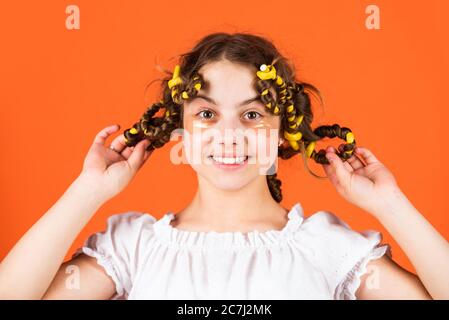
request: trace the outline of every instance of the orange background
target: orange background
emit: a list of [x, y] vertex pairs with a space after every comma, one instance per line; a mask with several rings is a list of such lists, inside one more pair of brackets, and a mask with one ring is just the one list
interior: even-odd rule
[[[403, 191], [416, 207], [445, 237], [449, 238], [447, 190], [448, 172], [444, 164], [448, 157], [443, 124], [448, 116], [447, 82], [449, 49], [446, 17], [449, 7], [447, 1], [426, 1], [424, 5], [407, 1], [271, 1], [212, 1], [75, 1], [34, 2], [12, 1], [2, 3], [0, 10], [0, 76], [1, 132], [2, 140], [1, 175], [0, 256], [1, 260], [25, 232], [54, 204], [80, 172], [85, 155], [96, 133], [105, 126], [118, 122], [124, 130], [137, 121], [148, 106], [159, 98], [156, 83], [144, 94], [145, 84], [163, 75], [154, 68], [156, 60], [170, 70], [177, 61], [172, 58], [192, 47], [197, 40], [212, 31], [253, 32], [270, 38], [283, 54], [293, 60], [297, 67], [298, 79], [313, 82], [322, 92], [326, 101], [325, 110], [315, 106], [315, 125], [339, 123], [352, 129], [359, 145], [369, 148], [394, 174]], [[153, 154], [125, 191], [101, 207], [74, 243], [67, 257], [92, 233], [103, 229], [108, 215], [131, 210], [149, 212], [158, 218], [168, 211], [181, 210], [195, 194], [196, 176], [189, 166], [175, 166], [170, 163], [168, 145]], [[331, 210], [356, 230], [374, 229], [383, 232], [384, 242], [391, 243], [395, 260], [409, 270], [415, 271], [401, 249], [378, 221], [367, 213], [343, 200], [328, 181], [315, 179], [305, 171], [300, 156], [280, 163], [280, 177], [283, 183], [283, 206], [289, 208], [298, 201], [304, 206], [306, 217], [319, 210]], [[365, 26], [365, 6], [376, 3], [380, 9], [380, 30], [368, 30]], [[74, 3], [80, 7], [80, 30], [67, 30], [65, 7]], [[322, 168], [311, 162], [316, 173], [324, 175]]]

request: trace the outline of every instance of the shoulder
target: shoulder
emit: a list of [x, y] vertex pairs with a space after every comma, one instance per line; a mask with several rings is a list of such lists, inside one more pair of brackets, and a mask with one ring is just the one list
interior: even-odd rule
[[381, 245], [383, 237], [381, 232], [372, 229], [360, 231], [354, 230], [343, 220], [333, 213], [328, 211], [319, 211], [306, 218], [305, 218], [297, 235], [297, 239], [308, 252], [310, 260], [319, 267], [322, 273], [326, 276], [329, 286], [335, 290], [336, 299], [355, 299], [354, 293], [360, 284], [360, 276], [364, 274], [368, 263], [373, 260], [382, 257], [386, 252], [391, 258], [391, 248], [389, 244]]
[[136, 211], [127, 211], [125, 212], [113, 214], [108, 217], [106, 221], [106, 227], [102, 230], [94, 233], [89, 236], [85, 243], [85, 246], [102, 250], [109, 250], [130, 249], [136, 246], [138, 242], [153, 235], [153, 226], [157, 219], [152, 215], [144, 212]]
[[153, 230], [153, 226], [157, 219], [148, 213], [136, 211], [126, 211], [108, 216], [106, 223], [106, 228], [101, 231], [92, 234], [87, 238], [82, 246], [76, 250], [71, 259], [83, 253], [96, 259], [97, 263], [102, 266], [115, 283], [117, 292], [119, 296], [129, 292], [132, 286], [133, 280], [138, 270], [141, 259], [148, 249], [154, 234]]
[[305, 218], [301, 226], [302, 234], [307, 235], [314, 238], [314, 240], [333, 246], [343, 245], [349, 249], [354, 249], [363, 245], [370, 247], [374, 244], [380, 242], [382, 239], [382, 235], [379, 231], [370, 229], [361, 231], [354, 230], [350, 225], [335, 214], [329, 211], [321, 210]]
[[152, 227], [157, 220], [154, 216], [148, 213], [139, 211], [125, 211], [127, 212], [118, 213], [110, 215], [107, 219], [107, 227], [114, 227], [123, 230], [141, 228], [148, 227]]
[[118, 213], [111, 215], [107, 218], [106, 229], [103, 233], [109, 236], [118, 239], [122, 239], [131, 242], [135, 241], [145, 235], [152, 235], [154, 231], [153, 230], [154, 225], [157, 220], [154, 216], [148, 213], [139, 211], [128, 211], [126, 212]]

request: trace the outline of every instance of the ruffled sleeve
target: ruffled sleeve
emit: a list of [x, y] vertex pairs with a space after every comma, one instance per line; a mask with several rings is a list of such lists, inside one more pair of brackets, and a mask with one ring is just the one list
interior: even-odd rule
[[360, 232], [352, 230], [350, 226], [331, 212], [323, 211], [319, 211], [306, 219], [302, 226], [302, 233], [303, 241], [310, 241], [312, 259], [321, 269], [328, 283], [329, 289], [333, 294], [333, 298], [339, 300], [352, 300], [357, 299], [355, 293], [359, 287], [361, 282], [360, 277], [367, 272], [367, 264], [372, 260], [382, 257], [385, 253], [392, 258], [391, 247], [389, 244], [381, 244], [382, 240], [382, 234], [374, 230], [367, 230]]
[[110, 216], [107, 220], [107, 225], [105, 231], [94, 233], [87, 238], [82, 247], [78, 248], [72, 256], [72, 259], [82, 253], [92, 257], [96, 258], [98, 264], [102, 266], [115, 283], [116, 293], [111, 299], [127, 299], [129, 293], [132, 287], [133, 280], [139, 263], [139, 242], [142, 237], [142, 233], [154, 224], [156, 220], [153, 216], [145, 213], [132, 211], [124, 213], [117, 214]]

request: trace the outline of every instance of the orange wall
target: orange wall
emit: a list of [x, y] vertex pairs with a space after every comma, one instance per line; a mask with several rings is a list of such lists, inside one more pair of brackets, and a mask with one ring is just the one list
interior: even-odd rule
[[[143, 93], [146, 83], [162, 75], [153, 67], [156, 60], [171, 69], [177, 61], [170, 58], [187, 50], [203, 35], [217, 31], [241, 31], [258, 33], [272, 39], [281, 51], [295, 62], [300, 79], [312, 82], [322, 90], [326, 103], [325, 112], [316, 107], [316, 125], [337, 123], [348, 126], [354, 131], [359, 145], [368, 147], [395, 175], [403, 191], [426, 218], [448, 239], [449, 233], [447, 191], [448, 171], [443, 163], [449, 158], [443, 125], [449, 114], [447, 93], [448, 57], [448, 31], [443, 18], [449, 8], [448, 2], [431, 0], [415, 5], [408, 1], [264, 1], [264, 6], [258, 1], [172, 1], [75, 1], [32, 2], [10, 1], [0, 7], [0, 88], [2, 152], [1, 163], [0, 260], [5, 255], [33, 223], [53, 205], [81, 170], [83, 160], [95, 134], [106, 125], [118, 123], [125, 129], [139, 119], [148, 105], [156, 99], [157, 84], [153, 85], [145, 97]], [[138, 209], [159, 216], [170, 210], [176, 211], [186, 205], [194, 194], [195, 175], [189, 166], [174, 166], [169, 161], [169, 146], [154, 154], [124, 192], [104, 205], [77, 238], [67, 257], [92, 233], [102, 229], [109, 214]], [[376, 219], [341, 199], [327, 180], [318, 180], [305, 172], [299, 157], [281, 163], [280, 176], [283, 182], [284, 206], [289, 207], [298, 201], [304, 206], [307, 216], [320, 209], [331, 210], [357, 230], [376, 229], [384, 233], [384, 241], [392, 245], [394, 259], [410, 270], [414, 270], [403, 252]], [[68, 31], [65, 27], [65, 7], [76, 3], [81, 9], [81, 29]], [[365, 26], [365, 6], [376, 3], [380, 8], [381, 30], [368, 30]], [[324, 174], [321, 167], [311, 163], [316, 172]]]

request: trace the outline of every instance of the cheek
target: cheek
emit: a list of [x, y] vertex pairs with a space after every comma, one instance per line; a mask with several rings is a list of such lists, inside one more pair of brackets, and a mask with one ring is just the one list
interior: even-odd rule
[[188, 114], [184, 116], [183, 121], [184, 129], [188, 130], [191, 133], [195, 134], [200, 133], [205, 130], [208, 129], [212, 128], [216, 125], [214, 121], [207, 121], [199, 119], [193, 114]]
[[[253, 126], [252, 131], [255, 133], [251, 135], [249, 140], [250, 149], [257, 154], [258, 159], [260, 164], [266, 164], [271, 163], [277, 158], [278, 152], [279, 135], [280, 121], [280, 117], [275, 117], [266, 117], [261, 121]], [[267, 157], [270, 160], [266, 160]]]
[[215, 125], [214, 124], [213, 122], [209, 122], [197, 120], [194, 120], [191, 124], [192, 129], [206, 129], [211, 128]]
[[275, 117], [266, 116], [265, 117], [261, 119], [257, 122], [250, 127], [252, 127], [256, 129], [261, 129], [265, 128], [269, 129], [274, 128], [280, 129], [279, 128], [280, 123], [278, 117], [274, 118]]
[[266, 170], [268, 170], [277, 159], [278, 155], [278, 129], [274, 129], [272, 128], [268, 129], [264, 128], [264, 129], [257, 130], [257, 134], [247, 141], [249, 141], [249, 148], [254, 156], [249, 163], [258, 167], [259, 167], [260, 174], [265, 174]]
[[205, 122], [200, 121], [196, 120], [198, 121], [189, 122], [187, 128], [184, 129], [183, 144], [184, 152], [187, 160], [190, 165], [196, 169], [203, 165], [209, 165], [211, 161], [208, 156], [212, 154], [221, 152], [222, 149], [214, 151], [212, 142], [218, 132], [212, 128], [209, 128], [210, 125], [204, 126]]

